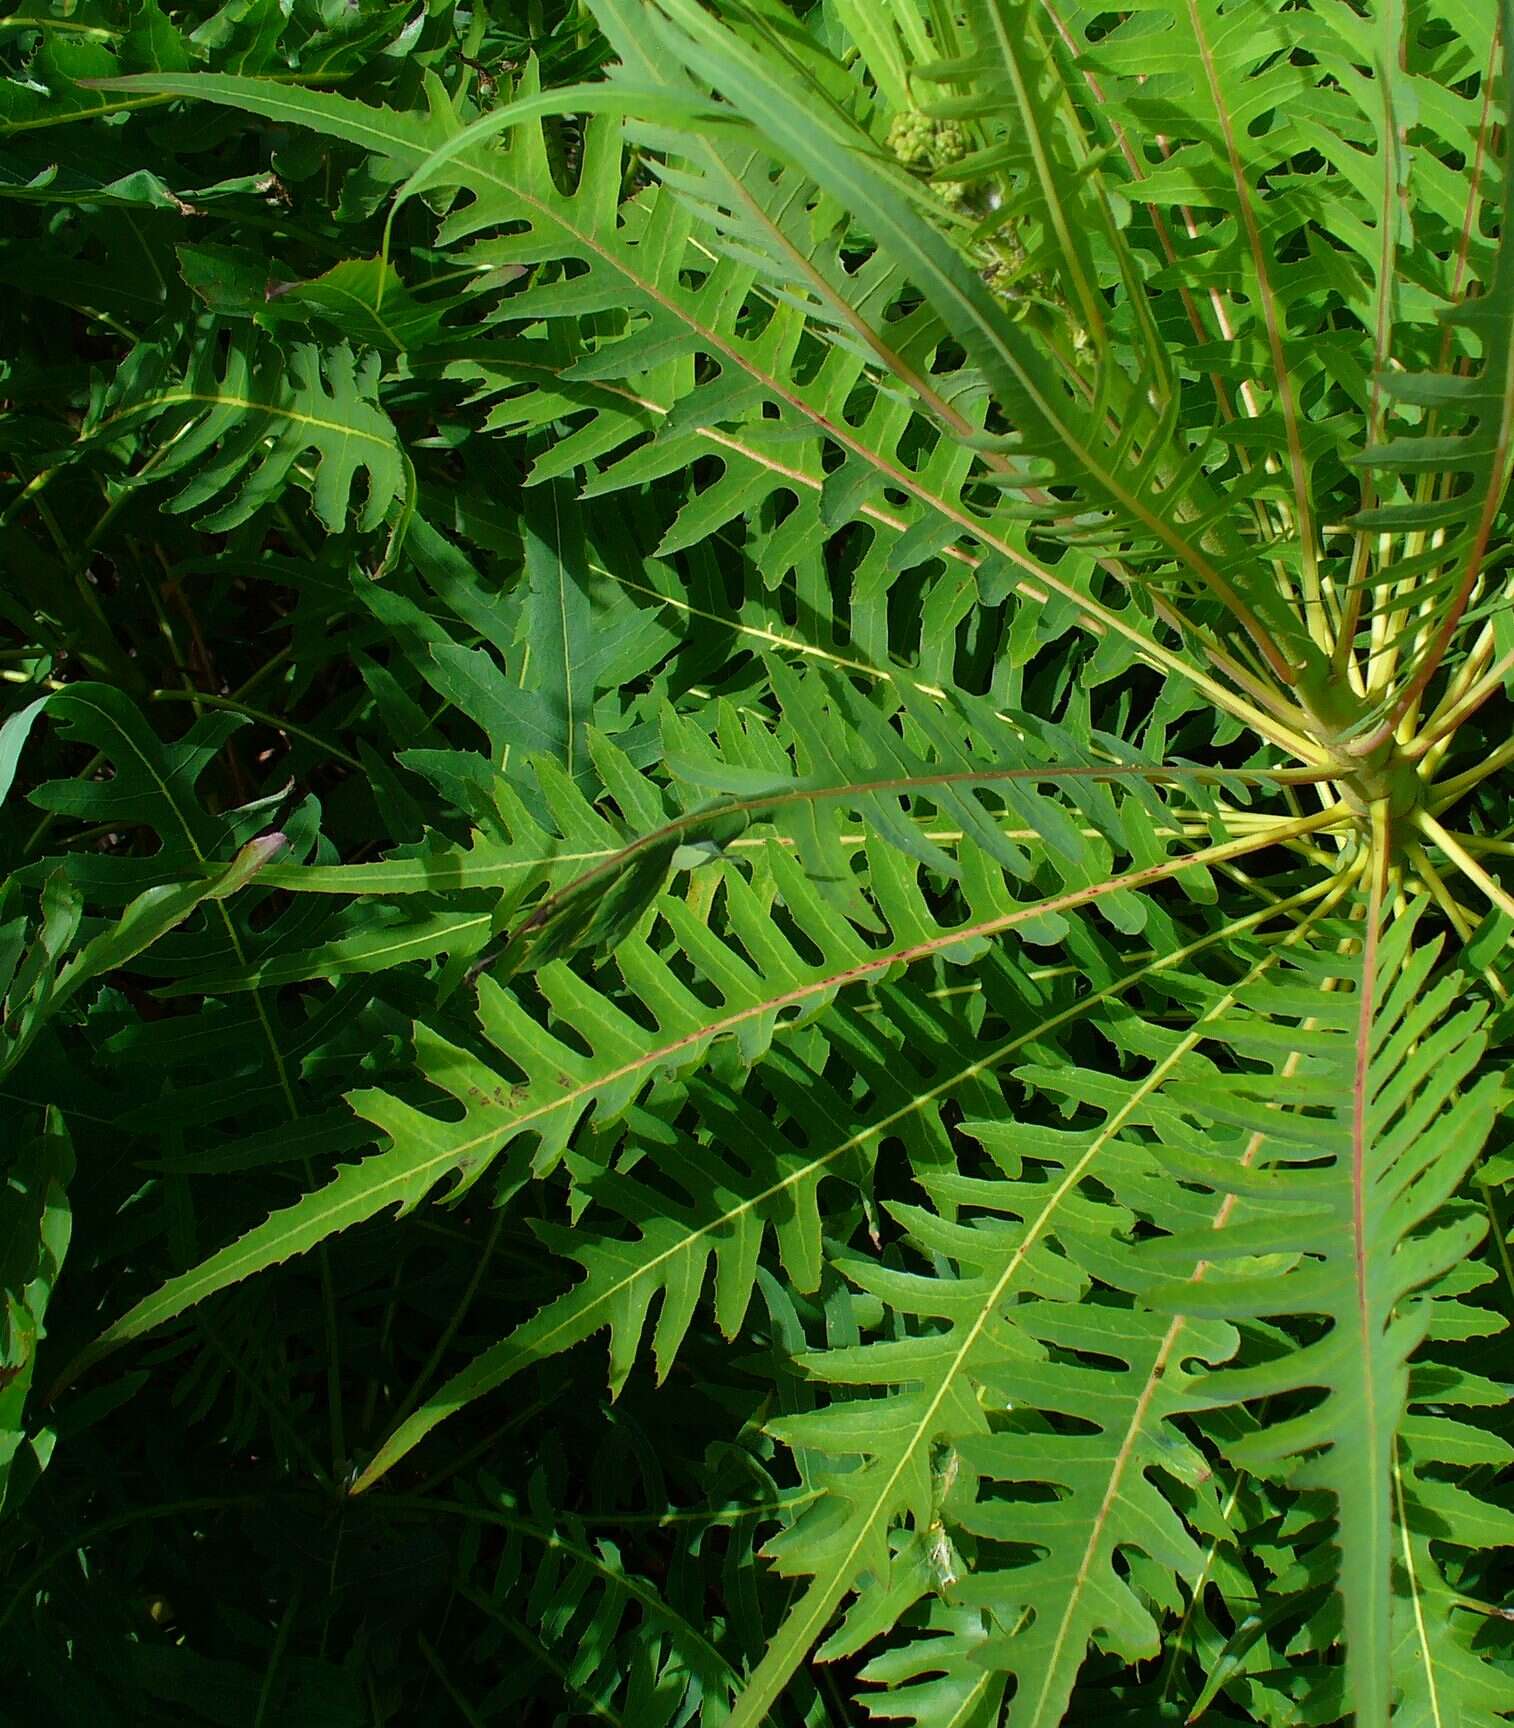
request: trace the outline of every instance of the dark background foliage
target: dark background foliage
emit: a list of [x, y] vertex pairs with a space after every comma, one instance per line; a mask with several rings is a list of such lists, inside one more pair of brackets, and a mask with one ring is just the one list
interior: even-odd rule
[[[70, 8], [23, 3], [1, 22], [3, 163], [4, 667], [20, 705], [58, 680], [98, 679], [122, 694], [128, 739], [98, 717], [36, 729], [0, 835], [13, 918], [60, 872], [81, 887], [88, 922], [148, 885], [182, 836], [170, 814], [157, 834], [112, 789], [163, 774], [211, 858], [255, 832], [282, 829], [295, 858], [362, 860], [432, 833], [466, 839], [471, 790], [395, 763], [398, 752], [475, 763], [483, 734], [416, 674], [427, 644], [361, 602], [391, 529], [319, 522], [298, 482], [224, 524], [175, 496], [204, 466], [140, 485], [142, 419], [113, 432], [110, 399], [126, 355], [176, 381], [206, 346], [213, 371], [242, 343], [270, 375], [299, 347], [363, 336], [343, 298], [302, 298], [300, 286], [380, 249], [383, 194], [359, 150], [208, 107], [113, 98], [84, 79], [188, 67], [303, 78], [371, 102], [414, 106], [424, 73], [485, 104], [534, 55], [548, 84], [592, 75], [605, 46], [573, 1], [498, 8], [236, 0], [226, 5], [103, 0]], [[599, 1363], [571, 1382], [548, 1367], [460, 1424], [382, 1497], [348, 1502], [343, 1480], [407, 1398], [540, 1305], [555, 1275], [519, 1216], [504, 1220], [485, 1189], [396, 1233], [381, 1221], [224, 1297], [44, 1409], [57, 1453], [31, 1491], [19, 1465], [3, 1530], [5, 1722], [304, 1724], [539, 1721], [593, 1715], [636, 1662], [650, 1687], [679, 1616], [737, 1658], [744, 1635], [713, 1615], [722, 1568], [753, 1590], [753, 1512], [776, 1494], [758, 1446], [714, 1444], [760, 1406], [765, 1382], [692, 1345], [654, 1411], [643, 1383], [610, 1410]], [[416, 968], [217, 995], [199, 981], [321, 947], [343, 929], [332, 903], [271, 893], [224, 903], [230, 916], [162, 940], [145, 971], [113, 975], [78, 1014], [53, 1021], [3, 1083], [5, 1138], [14, 1148], [44, 1132], [56, 1104], [72, 1144], [67, 1294], [48, 1314], [43, 1380], [127, 1301], [308, 1187], [373, 1137], [341, 1104], [346, 1090], [385, 1081], [412, 1093], [411, 1019], [439, 1013]], [[499, 601], [522, 558], [518, 487], [530, 440], [465, 441], [482, 419], [438, 364], [407, 367], [385, 353], [382, 405], [414, 463], [422, 513], [445, 528], [477, 596]], [[429, 244], [435, 219], [417, 202], [394, 237], [415, 318], [460, 354], [493, 306], [487, 293], [461, 300]], [[395, 605], [444, 610], [408, 565], [387, 575]], [[585, 518], [585, 547], [618, 557], [627, 517]], [[701, 1519], [699, 1558], [675, 1560], [666, 1520]], [[640, 657], [653, 665], [670, 642], [650, 617]], [[562, 173], [572, 179], [577, 135], [559, 122]]]
[[[652, 320], [633, 327], [593, 264], [564, 250], [523, 267], [526, 218], [486, 226], [487, 269], [459, 246], [471, 207], [449, 187], [421, 191], [389, 221], [398, 176], [383, 156], [293, 123], [97, 82], [129, 74], [212, 70], [466, 121], [536, 89], [601, 77], [611, 54], [582, 0], [20, 0], [0, 19], [0, 769], [17, 771], [0, 821], [0, 963], [7, 969], [1, 1123], [12, 1182], [0, 1199], [0, 1723], [344, 1724], [718, 1721], [797, 1592], [757, 1549], [823, 1497], [816, 1460], [766, 1424], [822, 1402], [795, 1360], [807, 1349], [907, 1341], [930, 1330], [848, 1284], [836, 1268], [867, 1256], [948, 1282], [946, 1256], [907, 1240], [920, 1170], [971, 1180], [1020, 1171], [963, 1130], [988, 1117], [1053, 1136], [1095, 1129], [1107, 1100], [1078, 1090], [1078, 1068], [1120, 1086], [1142, 1073], [1175, 1027], [1252, 964], [1225, 921], [1313, 881], [1313, 861], [1279, 846], [983, 959], [983, 948], [930, 961], [915, 992], [889, 979], [815, 1029], [779, 1023], [779, 1054], [754, 1078], [716, 1054], [697, 1075], [667, 1063], [626, 1111], [584, 1116], [533, 1182], [515, 1143], [476, 1187], [465, 1159], [449, 1205], [391, 1206], [79, 1365], [104, 1326], [386, 1141], [379, 1124], [444, 1124], [603, 1044], [607, 998], [644, 1035], [656, 1018], [600, 946], [584, 942], [574, 995], [523, 966], [512, 982], [518, 1017], [481, 1026], [476, 970], [505, 975], [527, 885], [486, 873], [512, 846], [591, 855], [680, 817], [668, 740], [756, 782], [787, 770], [805, 702], [847, 715], [855, 738], [909, 736], [919, 690], [954, 693], [955, 746], [1001, 704], [1063, 725], [1072, 738], [1213, 768], [1276, 767], [1267, 749], [1118, 634], [1073, 634], [1075, 605], [1030, 607], [903, 492], [867, 492], [832, 447], [814, 460], [814, 499], [770, 477], [812, 459], [801, 430]], [[1340, 1716], [1329, 1496], [1310, 1484], [1210, 1479], [1249, 1417], [1209, 1414], [1182, 1430], [1197, 1469], [1169, 1491], [1197, 1530], [1217, 1529], [1208, 1578], [1185, 1600], [1155, 1564], [1110, 1561], [1164, 1629], [1157, 1659], [1089, 1655], [1069, 1719], [1182, 1720], [1200, 1698], [1210, 1720], [1326, 1723]], [[837, 1120], [871, 1122], [1007, 1027], [1052, 1024], [1020, 1057], [1033, 1080], [984, 1068], [916, 1122], [878, 1137], [869, 1180], [826, 1188], [814, 1278], [785, 1277], [807, 1254], [812, 1191], [777, 1218], [733, 1334], [701, 1303], [683, 1336], [636, 1356], [643, 1314], [612, 1321], [613, 1398], [603, 1338], [529, 1364], [468, 1404], [360, 1496], [346, 1491], [393, 1429], [450, 1376], [570, 1290], [594, 1252], [636, 1245], [647, 1222], [696, 1216], [703, 1191], [749, 1178]], [[669, 872], [685, 948], [662, 933], [646, 948], [713, 1017], [721, 1003], [689, 958], [717, 893], [697, 869], [745, 831], [729, 811], [530, 928], [535, 959], [579, 940], [625, 936]], [[1327, 520], [1359, 505], [1360, 283], [1334, 258], [1300, 296], [1312, 463]], [[1487, 1672], [1507, 1676], [1507, 1420], [1477, 1415], [1470, 1468], [1488, 1527], [1444, 1563]], [[1500, 1140], [1475, 1200], [1492, 1226], [1435, 1342], [1441, 1387], [1509, 1378]], [[964, 924], [1004, 884], [870, 855], [829, 885], [871, 893], [894, 929]], [[1072, 351], [1070, 311], [1043, 257], [974, 256], [1002, 303]], [[779, 1707], [784, 1723], [863, 1721], [861, 1656], [806, 1666]], [[889, 430], [890, 394], [870, 376], [842, 406], [912, 477], [950, 454], [922, 416]], [[752, 871], [781, 963], [801, 970], [822, 955], [794, 876]], [[900, 1623], [956, 1635], [951, 1583], [973, 1561], [972, 1536], [922, 1530], [935, 1573]], [[1143, 628], [1150, 610], [1040, 523], [1024, 543], [1081, 594]], [[533, 131], [563, 207], [593, 178], [586, 116], [550, 114]], [[654, 252], [649, 141], [615, 158], [625, 196], [619, 240]], [[321, 893], [305, 872], [386, 860], [425, 874], [425, 889]], [[1197, 425], [1255, 357], [1206, 347], [1185, 373]], [[783, 312], [759, 276], [730, 314], [732, 348], [781, 332]], [[694, 421], [749, 416], [769, 471], [689, 437]], [[658, 425], [626, 380], [687, 364], [691, 393]], [[1131, 857], [1176, 797], [1094, 811]], [[1247, 1322], [1246, 1349], [1265, 1362], [1310, 1341], [1316, 1319]], [[1474, 764], [1507, 739], [1502, 694], [1475, 713], [1451, 766]], [[967, 403], [978, 387], [954, 341], [932, 337], [928, 383]], [[740, 28], [806, 56], [782, 7], [731, 4]], [[796, 392], [824, 381], [830, 331], [807, 329], [789, 356]], [[1447, 227], [1427, 196], [1424, 301], [1446, 291]], [[1477, 787], [1460, 820], [1484, 839], [1507, 821], [1502, 778]], [[987, 521], [1003, 493], [978, 471], [947, 474], [943, 491]], [[1078, 1019], [1094, 981], [1139, 977], [1105, 1020]], [[1432, 363], [1440, 331], [1411, 295], [1405, 352]], [[1200, 792], [1178, 810], [1195, 845], [1223, 832]], [[1189, 975], [1138, 969], [1185, 944], [1211, 943]], [[845, 230], [836, 277], [862, 279], [871, 239]], [[752, 977], [772, 962], [759, 937], [721, 935]], [[1039, 859], [1026, 870], [1049, 895], [1085, 867]], [[1216, 484], [1240, 486], [1246, 431], [1215, 460]], [[907, 333], [921, 306], [897, 283], [879, 302]], [[1079, 1435], [1078, 1417], [1027, 1414], [1031, 1437]], [[140, 921], [61, 995], [81, 953]], [[1493, 1004], [1487, 1068], [1498, 1067], [1509, 1010]], [[983, 1554], [1018, 1566], [1032, 1545], [982, 1539]], [[1114, 1360], [1053, 1338], [1062, 1367]], [[597, 375], [594, 348], [631, 330], [619, 360]], [[1479, 964], [1506, 940], [1497, 916], [1481, 926]], [[1138, 209], [1131, 244], [1154, 257], [1157, 232]], [[852, 680], [800, 679], [783, 665], [826, 664]], [[671, 272], [691, 302], [719, 273]], [[1097, 1289], [1111, 1313], [1132, 1311], [1113, 1274]], [[1157, 315], [1175, 348], [1190, 339], [1163, 298]], [[207, 895], [216, 870], [245, 872], [236, 892]], [[834, 14], [791, 6], [825, 40]]]

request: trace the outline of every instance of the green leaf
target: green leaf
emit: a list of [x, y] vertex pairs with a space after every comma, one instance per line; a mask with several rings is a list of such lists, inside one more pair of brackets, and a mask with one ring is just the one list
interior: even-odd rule
[[[127, 362], [84, 432], [84, 446], [110, 444], [126, 430], [150, 422], [160, 442], [138, 479], [189, 478], [168, 506], [175, 511], [206, 511], [196, 519], [201, 527], [222, 531], [245, 523], [293, 477], [308, 488], [317, 519], [331, 533], [345, 525], [360, 476], [367, 487], [357, 524], [363, 531], [376, 527], [406, 487], [405, 462], [392, 424], [376, 399], [378, 368], [374, 355], [358, 359], [346, 343], [323, 349], [303, 343], [278, 351], [239, 325], [223, 330], [206, 325], [183, 378], [166, 376], [170, 355], [153, 343], [143, 343]], [[314, 471], [307, 479], [298, 465], [313, 455]]]
[[206, 900], [223, 900], [251, 882], [285, 847], [285, 836], [274, 832], [248, 842], [228, 865], [212, 874], [188, 883], [149, 888], [129, 903], [115, 923], [93, 937], [68, 959], [60, 963], [55, 944], [49, 944], [53, 968], [37, 971], [24, 998], [15, 989], [7, 993], [5, 1037], [0, 1044], [0, 1075], [15, 1067], [49, 1019], [57, 1015], [81, 987], [124, 968], [166, 934], [183, 924]]
[[17, 1146], [0, 1199], [0, 1294], [4, 1303], [4, 1322], [0, 1340], [0, 1512], [14, 1514], [49, 1461], [56, 1437], [49, 1429], [28, 1429], [24, 1415], [34, 1376], [37, 1349], [46, 1334], [45, 1320], [70, 1242], [72, 1223], [66, 1192], [75, 1167], [65, 1117], [56, 1109], [48, 1111], [44, 1133]]

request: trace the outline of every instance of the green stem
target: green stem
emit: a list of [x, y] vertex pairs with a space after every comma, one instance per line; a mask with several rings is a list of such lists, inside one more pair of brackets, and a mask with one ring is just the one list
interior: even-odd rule
[[415, 1408], [467, 1314], [494, 1254], [507, 1214], [504, 1208], [497, 1208], [487, 1240], [467, 1284], [446, 1325], [392, 1421], [392, 1426], [398, 1426]]
[[1442, 851], [1483, 893], [1501, 911], [1514, 919], [1514, 900], [1478, 862], [1453, 834], [1444, 827], [1429, 811], [1421, 809], [1413, 814], [1411, 819], [1416, 827]]
[[157, 689], [149, 692], [148, 699], [154, 702], [188, 701], [239, 714], [256, 722], [300, 738], [359, 772], [364, 771], [361, 761], [332, 742], [284, 717], [251, 706], [232, 697], [220, 697], [196, 690]]

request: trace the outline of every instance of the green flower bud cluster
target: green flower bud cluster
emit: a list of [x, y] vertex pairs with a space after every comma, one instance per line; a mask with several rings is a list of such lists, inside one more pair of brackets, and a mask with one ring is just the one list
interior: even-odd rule
[[896, 115], [891, 122], [887, 138], [888, 147], [899, 161], [908, 167], [929, 167], [933, 165], [932, 154], [936, 128], [935, 123], [923, 114], [912, 111], [905, 111]]
[[933, 165], [939, 168], [959, 161], [967, 155], [969, 143], [966, 131], [960, 126], [952, 122], [937, 122], [934, 126]]
[[[888, 148], [904, 166], [931, 171], [938, 170], [963, 159], [968, 154], [969, 140], [965, 129], [952, 122], [935, 120], [917, 111], [904, 111], [893, 117], [887, 137]], [[944, 202], [955, 207], [966, 201], [967, 189], [964, 183], [947, 181], [934, 187]]]

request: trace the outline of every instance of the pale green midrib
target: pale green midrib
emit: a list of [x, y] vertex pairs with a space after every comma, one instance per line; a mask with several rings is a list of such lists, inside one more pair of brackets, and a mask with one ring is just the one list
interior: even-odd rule
[[[942, 1371], [936, 1392], [880, 1488], [870, 1492], [867, 1502], [856, 1502], [851, 1525], [854, 1533], [844, 1553], [817, 1577], [770, 1644], [731, 1717], [730, 1728], [757, 1728], [855, 1579], [857, 1556], [893, 1502], [896, 1487], [922, 1444], [930, 1444], [936, 1413], [952, 1388], [989, 1317], [998, 1311], [1005, 1293], [1032, 1246], [1049, 1227], [1053, 1214], [1141, 1102], [1162, 1085], [1177, 1062], [1205, 1038], [1204, 1027], [1230, 1009], [1240, 994], [1282, 958], [1281, 949], [1264, 954], [1244, 979], [1207, 1008], [1191, 1032], [1178, 1042], [1107, 1119], [1085, 1151], [1069, 1166], [1031, 1224], [1029, 1220], [1002, 1272], [981, 1304], [965, 1339]], [[1056, 1677], [1048, 1671], [1033, 1720], [1039, 1724], [1047, 1691]], [[1296, 932], [1300, 938], [1324, 912], [1321, 907]], [[1071, 1611], [1068, 1605], [1062, 1624], [1064, 1634]]]
[[[557, 1096], [538, 1109], [432, 1153], [424, 1162], [383, 1178], [376, 1186], [356, 1186], [356, 1192], [329, 1210], [300, 1221], [289, 1237], [264, 1241], [278, 1213], [195, 1269], [149, 1296], [100, 1335], [65, 1372], [65, 1380], [117, 1344], [151, 1329], [210, 1293], [290, 1257], [436, 1181], [504, 1133], [512, 1138], [531, 1124], [637, 1072], [647, 1072], [660, 1063], [752, 1020], [982, 935], [1000, 933], [1030, 919], [1085, 904], [1131, 885], [1148, 885], [1193, 868], [1239, 857], [1274, 843], [1271, 836], [1230, 842], [1026, 906], [966, 930], [959, 930], [885, 954], [763, 1000], [659, 1046], [611, 1072]], [[1289, 825], [1299, 833], [1312, 832], [1341, 820], [1338, 810], [1325, 810]], [[349, 1174], [363, 1172], [366, 1164], [347, 1165], [329, 1186], [339, 1186]], [[392, 1158], [394, 1148], [377, 1159]]]
[[[636, 272], [595, 235], [574, 226], [562, 211], [550, 209], [525, 189], [492, 171], [485, 159], [475, 157], [465, 165], [477, 181], [511, 197], [555, 225], [638, 287], [647, 298], [679, 318], [727, 361], [752, 376], [824, 434], [871, 465], [887, 481], [897, 485], [967, 533], [973, 535], [1073, 604], [1085, 628], [1092, 622], [1124, 638], [1153, 665], [1191, 681], [1217, 704], [1266, 737], [1275, 731], [1265, 715], [1133, 625], [1124, 617], [1068, 584], [962, 510], [922, 488], [918, 476], [857, 439], [844, 424], [835, 425], [784, 380], [753, 369], [738, 345], [714, 328], [699, 322], [654, 282]], [[418, 168], [434, 155], [414, 141], [345, 115], [323, 117], [338, 134]], [[170, 83], [173, 93], [253, 107], [310, 127], [316, 124], [297, 104], [280, 103], [264, 91], [241, 89], [236, 97], [199, 87], [195, 78]], [[1302, 736], [1290, 734], [1287, 745], [1308, 759], [1313, 748]], [[256, 85], [257, 80], [237, 80], [239, 85]]]
[[[391, 453], [395, 447], [393, 440], [356, 427], [347, 422], [327, 419], [299, 409], [235, 394], [195, 391], [176, 387], [129, 406], [106, 418], [81, 436], [81, 441], [93, 440], [120, 422], [179, 405], [225, 406], [247, 412], [256, 411], [272, 419], [281, 419], [348, 439], [357, 439]], [[357, 405], [377, 414], [372, 404], [358, 397]]]
[[[993, 1071], [1019, 1049], [1080, 1018], [1154, 974], [1173, 969], [1216, 942], [1232, 940], [1244, 930], [1329, 893], [1329, 884], [1304, 891], [1282, 905], [1265, 907], [1121, 978], [1007, 1041], [815, 1159], [791, 1172], [787, 1178], [700, 1228], [627, 1275], [585, 1304], [580, 1285], [458, 1374], [440, 1392], [470, 1383], [469, 1395], [443, 1408], [439, 1399], [417, 1413], [386, 1439], [353, 1488], [356, 1493], [368, 1488], [444, 1416], [516, 1372], [512, 1362], [551, 1354], [554, 1339], [576, 1333], [573, 1342], [590, 1335], [606, 1322], [600, 1319], [578, 1331], [590, 1315], [612, 1307], [631, 1287], [698, 1242], [825, 1170], [830, 1163], [980, 1074]], [[558, 1309], [569, 1309], [564, 1318], [543, 1332], [542, 1325]]]
[[[389, 966], [398, 963], [393, 957], [434, 944], [441, 935], [451, 938], [491, 924], [493, 913], [483, 913], [460, 917], [450, 924], [430, 925], [386, 945], [362, 948], [351, 956], [331, 956], [326, 949], [308, 950], [295, 954], [275, 956], [257, 968], [248, 968], [243, 952], [238, 952], [239, 970], [190, 979], [161, 989], [158, 994], [166, 999], [185, 994], [200, 995], [245, 988], [256, 993], [260, 987], [298, 982], [328, 974], [335, 975], [377, 959], [386, 959]], [[362, 932], [354, 932], [355, 941]]]

